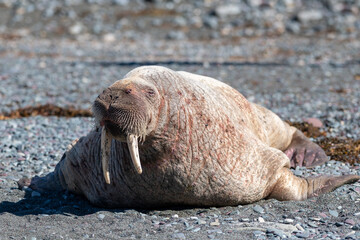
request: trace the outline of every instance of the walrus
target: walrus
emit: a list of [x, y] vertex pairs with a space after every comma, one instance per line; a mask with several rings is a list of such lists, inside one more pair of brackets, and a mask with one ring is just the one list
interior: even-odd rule
[[303, 178], [295, 176], [291, 171], [290, 167], [302, 166], [313, 167], [323, 163], [329, 159], [321, 148], [303, 135], [300, 131], [289, 125], [268, 109], [250, 102], [235, 89], [215, 79], [182, 71], [177, 72], [167, 68], [158, 66], [142, 66], [134, 69], [102, 92], [96, 99], [93, 105], [93, 112], [96, 126], [88, 135], [75, 141], [70, 145], [53, 172], [45, 176], [19, 181], [20, 187], [25, 185], [40, 192], [67, 190], [73, 193], [85, 196], [94, 205], [111, 208], [150, 208], [180, 206], [226, 206], [252, 203], [262, 199], [273, 198], [280, 200], [302, 200], [328, 192], [344, 184], [354, 182], [360, 179], [359, 175], [333, 176], [322, 176], [314, 178]]

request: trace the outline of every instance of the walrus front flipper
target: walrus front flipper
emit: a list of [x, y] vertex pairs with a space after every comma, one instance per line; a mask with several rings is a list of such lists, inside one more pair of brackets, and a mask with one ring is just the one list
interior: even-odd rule
[[28, 187], [35, 191], [42, 193], [45, 192], [58, 192], [64, 189], [62, 187], [57, 177], [55, 172], [52, 172], [47, 175], [43, 177], [36, 176], [30, 179], [26, 177], [21, 178], [17, 183], [18, 183], [18, 185], [19, 189], [23, 189], [24, 187]]
[[43, 177], [36, 176], [30, 179], [26, 177], [24, 177], [17, 181], [18, 187], [19, 189], [23, 189], [24, 187], [28, 187], [35, 191], [42, 193], [45, 192], [58, 192], [64, 189], [65, 180], [61, 172], [60, 167], [64, 160], [66, 156], [66, 152], [62, 158], [59, 164], [56, 166], [55, 171], [50, 173]]
[[297, 166], [304, 166], [309, 168], [317, 166], [322, 164], [329, 160], [323, 149], [315, 143], [306, 137], [303, 133], [297, 130], [293, 135], [292, 140], [288, 148], [284, 151], [290, 160], [290, 165], [295, 168]]
[[304, 178], [296, 177], [288, 168], [284, 167], [277, 174], [276, 182], [273, 187], [272, 190], [267, 198], [274, 198], [278, 200], [284, 201], [289, 200], [302, 200], [330, 192], [343, 185], [355, 182], [360, 179], [360, 176], [356, 175], [336, 176], [321, 176], [313, 178]]

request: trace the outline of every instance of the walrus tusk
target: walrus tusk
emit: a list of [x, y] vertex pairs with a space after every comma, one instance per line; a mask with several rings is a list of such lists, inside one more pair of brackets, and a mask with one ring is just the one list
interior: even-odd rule
[[141, 162], [140, 162], [138, 146], [138, 136], [131, 134], [130, 133], [127, 137], [127, 142], [131, 157], [133, 164], [138, 174], [141, 174], [142, 172]]
[[103, 126], [101, 134], [101, 150], [102, 168], [104, 177], [107, 184], [110, 184], [109, 163], [110, 153], [111, 149], [111, 145], [112, 137], [110, 133], [106, 130], [105, 126]]

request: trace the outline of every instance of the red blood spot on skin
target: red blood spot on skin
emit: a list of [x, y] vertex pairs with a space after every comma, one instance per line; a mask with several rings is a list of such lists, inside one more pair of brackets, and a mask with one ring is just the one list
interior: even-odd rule
[[105, 120], [101, 120], [100, 122], [100, 126], [104, 126], [105, 124]]

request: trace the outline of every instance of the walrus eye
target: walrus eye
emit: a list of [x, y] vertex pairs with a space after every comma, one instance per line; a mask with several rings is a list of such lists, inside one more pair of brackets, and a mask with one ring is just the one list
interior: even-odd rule
[[148, 95], [152, 97], [155, 95], [155, 91], [152, 89], [148, 89], [147, 92]]

